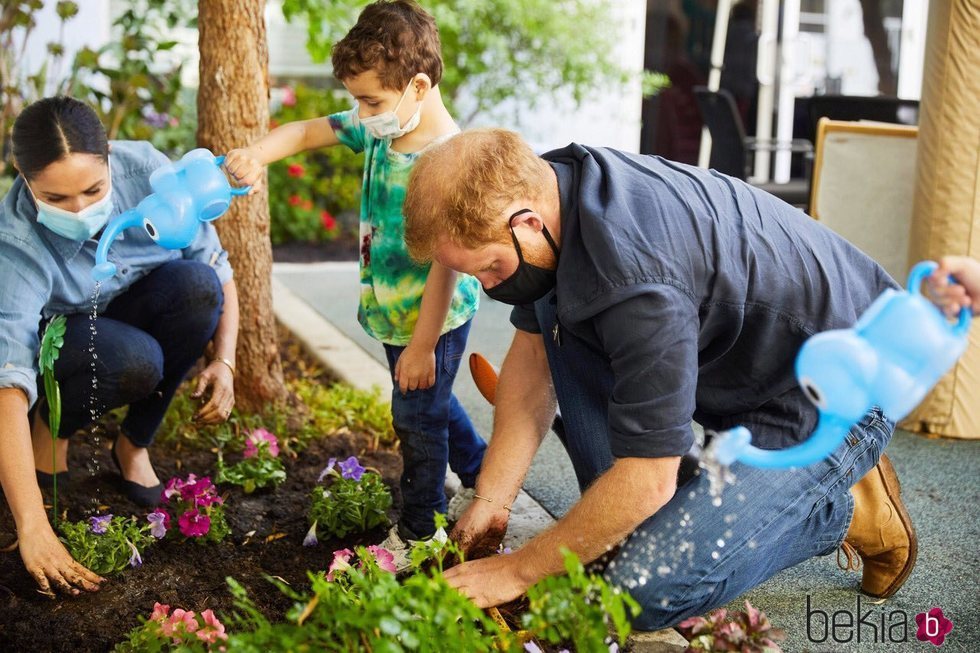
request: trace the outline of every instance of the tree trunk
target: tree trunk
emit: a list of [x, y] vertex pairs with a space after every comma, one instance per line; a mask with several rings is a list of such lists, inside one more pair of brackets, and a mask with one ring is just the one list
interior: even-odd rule
[[[247, 145], [263, 135], [268, 128], [268, 50], [263, 12], [265, 0], [199, 0], [200, 84], [197, 103], [199, 116], [197, 142], [216, 154]], [[258, 194], [234, 200], [228, 213], [215, 223], [223, 245], [228, 251], [239, 293], [241, 318], [237, 354], [236, 400], [240, 408], [254, 412], [268, 403], [285, 401], [287, 395], [277, 341], [271, 294], [271, 250], [267, 185], [263, 183]]]

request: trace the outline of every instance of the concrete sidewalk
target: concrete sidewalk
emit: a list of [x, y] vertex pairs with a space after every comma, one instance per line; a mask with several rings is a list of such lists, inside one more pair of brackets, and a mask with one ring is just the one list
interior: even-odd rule
[[[955, 626], [941, 650], [946, 651], [973, 651], [980, 647], [980, 618], [975, 589], [980, 568], [980, 483], [980, 441], [929, 440], [898, 430], [887, 450], [903, 482], [903, 496], [919, 535], [918, 565], [898, 595], [886, 601], [875, 601], [859, 593], [860, 573], [840, 571], [833, 557], [816, 558], [782, 572], [728, 607], [739, 609], [744, 598], [766, 612], [773, 625], [788, 632], [783, 651], [819, 653], [877, 653], [931, 650], [932, 645], [916, 641], [915, 615], [938, 605]], [[377, 384], [390, 393], [391, 384], [380, 345], [365, 334], [356, 321], [358, 277], [356, 263], [276, 264], [274, 265], [276, 315], [336, 374], [361, 387]], [[514, 542], [531, 535], [551, 520], [540, 508], [558, 518], [579, 498], [578, 488], [566, 454], [554, 434], [547, 436], [525, 481], [529, 519], [525, 526], [514, 524]], [[514, 334], [507, 318], [510, 308], [483, 298], [471, 332], [467, 352], [478, 350], [499, 366]], [[454, 389], [481, 433], [489, 435], [492, 424], [492, 410], [475, 389], [467, 369], [461, 369]], [[875, 624], [904, 619], [909, 625], [904, 641], [886, 640], [882, 629], [857, 628], [857, 622], [870, 611]], [[843, 624], [849, 617], [853, 626], [830, 633], [821, 629], [821, 612]], [[633, 650], [656, 651], [682, 651], [673, 644], [652, 643]]]

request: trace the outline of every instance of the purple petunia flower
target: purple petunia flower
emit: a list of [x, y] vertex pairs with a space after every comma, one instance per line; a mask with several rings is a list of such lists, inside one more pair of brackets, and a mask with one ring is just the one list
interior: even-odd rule
[[170, 518], [166, 512], [157, 509], [147, 515], [147, 520], [151, 523], [150, 534], [157, 539], [162, 539], [166, 534], [169, 527]]
[[129, 562], [131, 567], [136, 567], [142, 565], [142, 559], [138, 550], [134, 544], [127, 539], [126, 542], [129, 546], [132, 552]]
[[107, 515], [95, 516], [89, 518], [91, 532], [101, 535], [105, 533], [112, 519], [113, 515], [111, 514], [105, 514]]
[[318, 540], [316, 535], [317, 523], [315, 520], [303, 540], [302, 544], [306, 547], [316, 546], [318, 544]]
[[317, 479], [317, 484], [321, 483], [324, 479], [334, 468], [337, 462], [336, 458], [330, 458], [326, 467], [322, 470]]
[[365, 471], [365, 467], [361, 466], [355, 456], [351, 456], [346, 460], [339, 463], [339, 466], [341, 470], [342, 477], [345, 478], [359, 481]]

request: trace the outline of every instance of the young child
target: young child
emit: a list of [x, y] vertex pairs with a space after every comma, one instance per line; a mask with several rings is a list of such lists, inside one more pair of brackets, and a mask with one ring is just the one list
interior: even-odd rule
[[471, 275], [459, 276], [438, 264], [418, 265], [410, 257], [404, 242], [402, 205], [411, 169], [420, 151], [460, 131], [443, 103], [438, 85], [442, 75], [441, 47], [435, 20], [412, 0], [379, 0], [363, 9], [355, 26], [332, 49], [333, 72], [356, 100], [353, 109], [325, 117], [282, 125], [246, 148], [229, 151], [225, 168], [245, 185], [259, 182], [265, 165], [302, 151], [341, 144], [365, 155], [360, 221], [360, 287], [359, 322], [372, 337], [382, 342], [396, 386], [392, 395], [393, 424], [401, 444], [404, 469], [400, 484], [403, 501], [401, 517], [384, 544], [407, 567], [407, 541], [427, 538], [434, 533], [433, 513], [447, 511], [444, 487], [447, 464], [460, 476], [464, 489], [451, 501], [450, 514], [460, 513], [472, 496], [486, 446], [451, 390], [464, 349], [472, 318], [477, 309], [480, 285]]
[[[934, 301], [951, 317], [955, 317], [962, 307], [970, 307], [974, 315], [980, 314], [980, 261], [969, 257], [961, 256], [945, 256], [940, 261], [940, 265], [928, 279], [929, 288]], [[954, 281], [949, 281], [951, 275]]]

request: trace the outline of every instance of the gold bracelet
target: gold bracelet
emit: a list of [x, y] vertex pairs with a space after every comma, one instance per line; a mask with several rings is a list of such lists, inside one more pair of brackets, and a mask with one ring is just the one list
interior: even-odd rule
[[232, 373], [234, 378], [236, 371], [234, 364], [228, 359], [223, 357], [214, 357], [211, 362], [218, 362], [222, 363], [228, 367]]
[[[495, 503], [492, 498], [487, 497], [474, 493], [474, 498], [486, 501], [490, 503]], [[501, 506], [505, 511], [511, 512], [512, 508], [510, 505], [501, 504]]]

